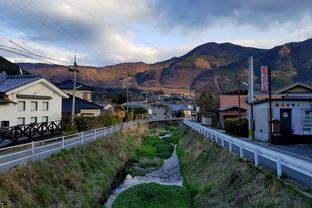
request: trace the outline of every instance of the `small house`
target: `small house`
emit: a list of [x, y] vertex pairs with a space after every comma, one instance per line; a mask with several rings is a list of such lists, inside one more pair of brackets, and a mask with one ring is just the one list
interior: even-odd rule
[[[90, 102], [92, 102], [92, 94], [95, 89], [92, 87], [82, 84], [78, 82], [76, 82], [75, 98], [76, 97], [86, 100]], [[71, 80], [67, 80], [61, 83], [60, 83], [56, 85], [66, 93], [70, 95], [73, 95], [74, 82]]]
[[21, 75], [7, 76], [0, 73], [0, 120], [1, 128], [45, 122], [56, 121], [60, 121], [62, 118], [62, 99], [69, 96], [53, 84], [39, 75]]
[[[276, 144], [305, 143], [312, 143], [312, 86], [304, 83], [296, 82], [277, 91], [274, 93], [278, 95], [282, 98], [273, 98], [272, 101], [272, 139], [271, 143]], [[263, 99], [254, 102], [255, 139], [267, 142], [269, 141], [269, 99]]]

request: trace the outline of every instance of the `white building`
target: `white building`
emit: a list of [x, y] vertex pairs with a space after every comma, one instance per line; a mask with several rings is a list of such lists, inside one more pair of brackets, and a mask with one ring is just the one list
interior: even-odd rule
[[69, 96], [50, 82], [38, 75], [26, 75], [6, 76], [0, 73], [0, 117], [1, 127], [8, 127], [33, 123], [38, 123], [52, 121], [59, 121], [62, 117], [62, 98], [66, 98]]
[[[281, 98], [272, 98], [272, 118], [273, 122], [272, 129], [272, 134], [273, 134], [271, 143], [277, 144], [302, 143], [312, 143], [312, 86], [301, 83], [295, 83], [280, 90], [275, 93], [281, 96]], [[255, 137], [255, 139], [263, 141], [269, 141], [269, 99], [262, 99], [264, 100], [254, 101]]]

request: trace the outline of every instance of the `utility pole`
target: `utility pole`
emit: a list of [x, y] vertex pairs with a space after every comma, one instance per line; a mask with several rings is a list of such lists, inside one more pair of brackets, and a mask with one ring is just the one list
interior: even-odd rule
[[74, 63], [74, 67], [73, 69], [69, 69], [69, 71], [73, 71], [74, 73], [73, 91], [72, 100], [72, 105], [71, 120], [71, 124], [73, 127], [74, 123], [75, 109], [75, 95], [76, 87], [77, 73], [76, 75], [77, 71], [79, 74], [79, 71], [77, 69], [76, 56], [75, 54]]
[[240, 93], [240, 80], [238, 80], [238, 97], [239, 111], [239, 122], [241, 125], [241, 108]]
[[271, 67], [269, 64], [268, 69], [268, 78], [269, 82], [268, 83], [269, 99], [269, 142], [271, 145], [272, 141], [272, 98], [271, 83]]
[[146, 107], [147, 115], [146, 113], [147, 116], [145, 117], [148, 117], [148, 96], [147, 98], [148, 94], [146, 91]]
[[128, 96], [129, 96], [128, 84], [129, 72], [127, 73], [126, 84], [126, 92], [127, 106], [127, 110], [126, 108], [128, 114], [129, 110], [129, 100]]
[[253, 140], [254, 139], [253, 120], [253, 58], [251, 55], [249, 58], [249, 65], [248, 70], [249, 68], [248, 85], [248, 102], [249, 106], [248, 111], [248, 122], [249, 136], [249, 140]]

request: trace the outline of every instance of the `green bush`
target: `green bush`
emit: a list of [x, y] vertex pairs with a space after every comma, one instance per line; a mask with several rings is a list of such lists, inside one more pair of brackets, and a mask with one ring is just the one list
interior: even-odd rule
[[[113, 125], [118, 124], [122, 122], [122, 118], [119, 117], [119, 116], [112, 113], [110, 113], [108, 114], [95, 117], [87, 117], [79, 116], [75, 117], [75, 127], [79, 132], [81, 131], [85, 131], [97, 128], [101, 128], [101, 127]], [[66, 123], [65, 122], [64, 127], [69, 125], [71, 124]]]
[[123, 192], [118, 195], [112, 206], [114, 208], [191, 208], [193, 200], [190, 192], [183, 187], [171, 185], [171, 186], [156, 184], [158, 183], [145, 183], [147, 184], [142, 184], [134, 186]]
[[229, 119], [225, 121], [225, 131], [228, 133], [238, 136], [244, 137], [248, 137], [248, 120], [244, 118], [241, 119], [241, 122], [238, 118], [236, 119]]

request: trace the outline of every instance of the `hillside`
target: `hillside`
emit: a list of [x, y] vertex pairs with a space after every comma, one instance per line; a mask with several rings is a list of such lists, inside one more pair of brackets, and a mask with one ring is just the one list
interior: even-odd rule
[[13, 63], [12, 63], [4, 58], [0, 56], [0, 73], [5, 73], [7, 75], [13, 75], [28, 74], [28, 73], [21, 69], [20, 68], [19, 66]]
[[[78, 80], [83, 83], [98, 87], [124, 88], [129, 72], [129, 86], [145, 90], [159, 90], [175, 92], [185, 92], [196, 89], [209, 89], [213, 91], [228, 90], [236, 87], [237, 80], [247, 80], [248, 72], [248, 56], [254, 56], [254, 64], [256, 80], [256, 87], [258, 87], [259, 79], [259, 70], [261, 65], [271, 65], [273, 69], [273, 88], [278, 88], [295, 81], [299, 81], [312, 83], [312, 38], [305, 41], [289, 43], [269, 49], [260, 49], [240, 46], [229, 43], [206, 43], [195, 48], [183, 56], [152, 64], [146, 64], [142, 62], [134, 63], [124, 63], [111, 66], [99, 67], [95, 67], [83, 66], [79, 67], [80, 72], [78, 76]], [[30, 73], [42, 74], [53, 81], [59, 82], [72, 77], [67, 68], [55, 65], [21, 63], [18, 65]]]

